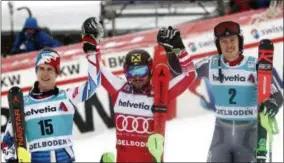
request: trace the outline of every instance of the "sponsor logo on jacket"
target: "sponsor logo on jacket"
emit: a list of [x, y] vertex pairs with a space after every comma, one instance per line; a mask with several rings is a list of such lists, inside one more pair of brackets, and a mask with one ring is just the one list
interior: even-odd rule
[[150, 105], [147, 105], [143, 103], [145, 102], [136, 103], [132, 103], [128, 100], [129, 101], [122, 101], [120, 98], [119, 102], [119, 106], [127, 107], [131, 107], [140, 109], [149, 110], [150, 109]]
[[[224, 81], [238, 81], [245, 82], [246, 80], [247, 79], [243, 76], [241, 76], [238, 74], [239, 75], [229, 76], [224, 76]], [[214, 73], [213, 75], [213, 81], [220, 81], [220, 77], [215, 75]]]
[[36, 109], [31, 109], [30, 111], [26, 111], [25, 114], [25, 116], [35, 115], [38, 114], [42, 114], [52, 112], [56, 112], [57, 111], [56, 107], [52, 107], [48, 106], [47, 107]]

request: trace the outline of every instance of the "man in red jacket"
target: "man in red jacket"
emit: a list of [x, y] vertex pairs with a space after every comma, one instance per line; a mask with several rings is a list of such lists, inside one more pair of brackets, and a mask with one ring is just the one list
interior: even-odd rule
[[[103, 64], [100, 58], [100, 50], [98, 46], [103, 34], [103, 27], [97, 22], [95, 18], [89, 18], [83, 23], [82, 30], [83, 49], [87, 53], [92, 52], [96, 52], [97, 58], [96, 63], [92, 63], [99, 65], [101, 72], [101, 83], [110, 95], [114, 106], [116, 130], [116, 134], [117, 162], [154, 162], [154, 158], [150, 153], [146, 145], [149, 135], [153, 134], [154, 124], [153, 112], [151, 108], [154, 102], [153, 97], [154, 93], [151, 81], [153, 60], [147, 51], [140, 49], [133, 50], [128, 53], [125, 58], [125, 62], [123, 67], [127, 80], [124, 80], [111, 73]], [[169, 88], [168, 97], [169, 101], [173, 100], [185, 90], [187, 89], [190, 83], [194, 80], [196, 75], [191, 58], [185, 51], [181, 51], [178, 56], [182, 69], [188, 69], [192, 68], [192, 71], [185, 71], [186, 73], [179, 75], [169, 82]], [[178, 49], [184, 49], [184, 46], [181, 41], [180, 37], [174, 37], [179, 34], [179, 31], [172, 28], [166, 29], [164, 28], [159, 31], [158, 36], [158, 44], [171, 44]]]

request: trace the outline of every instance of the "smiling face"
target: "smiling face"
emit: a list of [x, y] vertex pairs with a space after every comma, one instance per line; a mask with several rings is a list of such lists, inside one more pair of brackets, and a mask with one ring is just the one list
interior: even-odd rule
[[39, 83], [39, 89], [42, 91], [47, 91], [53, 89], [55, 86], [55, 82], [57, 75], [55, 71], [55, 68], [50, 65], [46, 64], [41, 64], [37, 66], [39, 67], [38, 68], [36, 73], [37, 79], [37, 80]]
[[239, 55], [239, 43], [238, 36], [236, 35], [232, 35], [234, 36], [225, 37], [221, 37], [220, 40], [219, 40], [222, 53], [224, 55], [225, 59], [229, 61], [233, 61], [237, 59]]

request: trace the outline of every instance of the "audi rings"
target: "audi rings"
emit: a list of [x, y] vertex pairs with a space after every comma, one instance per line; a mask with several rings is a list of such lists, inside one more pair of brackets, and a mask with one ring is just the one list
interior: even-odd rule
[[[125, 131], [130, 133], [135, 132], [141, 134], [145, 133], [150, 134], [154, 133], [153, 132], [153, 130], [150, 131], [150, 124], [151, 120], [153, 123], [153, 118], [137, 117], [126, 115], [118, 115], [116, 118], [116, 129], [119, 131]], [[139, 127], [139, 121], [143, 121], [141, 127]]]

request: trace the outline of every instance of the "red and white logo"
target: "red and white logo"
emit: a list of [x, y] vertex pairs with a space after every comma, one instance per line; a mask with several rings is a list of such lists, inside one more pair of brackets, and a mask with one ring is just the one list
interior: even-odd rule
[[73, 90], [72, 98], [74, 99], [79, 93], [79, 87], [76, 87], [74, 91]]
[[68, 109], [64, 103], [62, 102], [61, 102], [59, 107], [59, 111], [62, 111], [67, 112], [68, 110]]
[[248, 81], [252, 82], [250, 83], [255, 83], [255, 79], [253, 75], [254, 74], [250, 74], [248, 78]]
[[144, 117], [137, 117], [129, 115], [118, 115], [116, 118], [116, 129], [119, 131], [124, 131], [130, 133], [148, 134], [152, 134], [153, 133], [154, 119], [149, 117], [150, 118]]

